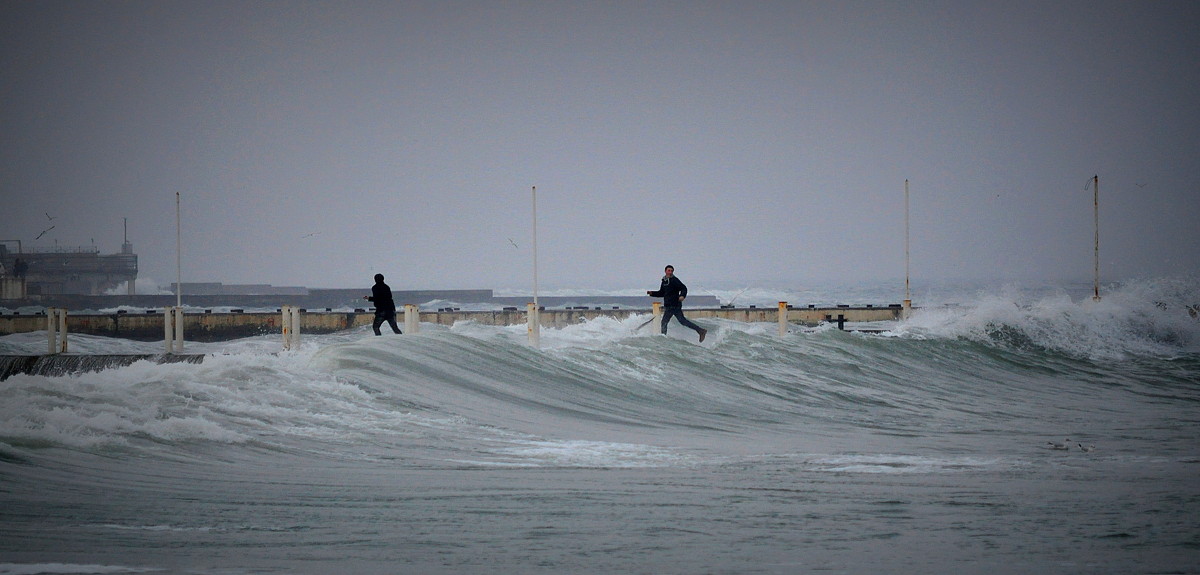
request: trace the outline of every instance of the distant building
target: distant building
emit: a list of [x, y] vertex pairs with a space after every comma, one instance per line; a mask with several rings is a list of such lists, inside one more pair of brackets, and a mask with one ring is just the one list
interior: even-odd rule
[[7, 245], [0, 243], [0, 262], [10, 274], [16, 267], [17, 259], [25, 264], [25, 292], [26, 296], [79, 294], [86, 295], [102, 295], [125, 284], [128, 295], [135, 295], [135, 286], [138, 270], [138, 260], [131, 243], [125, 242], [119, 254], [101, 255], [96, 247], [58, 248], [51, 250], [35, 249], [23, 252], [18, 242], [18, 252], [12, 252]]

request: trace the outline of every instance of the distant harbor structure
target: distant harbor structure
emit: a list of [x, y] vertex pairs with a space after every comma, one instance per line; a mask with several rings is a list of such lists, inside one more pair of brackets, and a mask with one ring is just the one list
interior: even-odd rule
[[41, 248], [23, 248], [19, 240], [0, 240], [0, 262], [3, 266], [2, 299], [23, 299], [34, 296], [87, 295], [104, 295], [124, 286], [127, 295], [135, 295], [138, 270], [138, 257], [127, 239], [118, 254], [102, 254], [96, 246]]

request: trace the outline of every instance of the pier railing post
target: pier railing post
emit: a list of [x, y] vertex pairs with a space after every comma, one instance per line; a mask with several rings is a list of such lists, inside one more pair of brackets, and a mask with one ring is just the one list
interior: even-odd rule
[[652, 314], [654, 319], [653, 324], [655, 327], [655, 329], [661, 331], [661, 322], [663, 314], [663, 311], [661, 302], [656, 301], [652, 303]]
[[68, 351], [67, 334], [67, 310], [64, 308], [47, 308], [48, 354], [64, 353]]
[[417, 333], [419, 330], [420, 318], [418, 305], [412, 304], [405, 304], [404, 309], [404, 320], [406, 333], [413, 334]]
[[780, 337], [786, 336], [788, 332], [788, 305], [786, 301], [778, 302], [778, 333]]
[[282, 316], [281, 322], [283, 337], [283, 347], [285, 351], [299, 348], [300, 338], [300, 308], [297, 306], [285, 305], [280, 307]]
[[533, 347], [540, 347], [540, 317], [537, 303], [527, 303], [527, 327], [529, 342]]
[[301, 338], [301, 309], [297, 306], [292, 306], [292, 319], [291, 323], [292, 331], [292, 335], [291, 348], [295, 349], [299, 347]]
[[165, 307], [163, 311], [164, 339], [165, 349], [165, 353], [169, 354], [173, 352], [173, 307]]
[[283, 349], [286, 351], [291, 348], [290, 306], [284, 305], [280, 307], [281, 317], [281, 325], [283, 344]]
[[56, 308], [46, 308], [47, 326], [47, 332], [48, 354], [53, 354], [57, 353], [57, 333]]
[[166, 350], [166, 354], [183, 353], [183, 308], [177, 306], [164, 308], [164, 337]]
[[175, 336], [174, 340], [175, 344], [175, 353], [183, 353], [184, 349], [184, 309], [181, 307], [175, 307]]

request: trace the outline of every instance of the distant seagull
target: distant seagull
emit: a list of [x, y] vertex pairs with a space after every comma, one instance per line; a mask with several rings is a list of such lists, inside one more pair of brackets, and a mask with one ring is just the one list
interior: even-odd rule
[[51, 227], [44, 230], [35, 238], [35, 240], [39, 239], [46, 234], [46, 233], [55, 228], [55, 226], [51, 226]]
[[1084, 452], [1091, 452], [1095, 450], [1095, 445], [1084, 446], [1080, 443], [1079, 442], [1078, 447]]
[[314, 233], [305, 234], [307, 235], [302, 236], [302, 238], [313, 237], [313, 236], [320, 235], [321, 232], [312, 232]]
[[56, 218], [49, 215], [48, 212], [44, 212], [47, 218], [52, 221], [53, 219], [57, 219]]
[[512, 238], [508, 238], [508, 240], [513, 247], [517, 249], [519, 249], [519, 246], [514, 242]]
[[1135, 183], [1135, 185], [1139, 188], [1143, 188], [1148, 184]]
[[1069, 443], [1070, 439], [1066, 438], [1064, 443], [1048, 442], [1050, 449], [1055, 450], [1069, 450]]

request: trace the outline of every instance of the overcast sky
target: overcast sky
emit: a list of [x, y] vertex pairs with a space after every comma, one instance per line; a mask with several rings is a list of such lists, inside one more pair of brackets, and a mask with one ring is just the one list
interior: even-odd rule
[[682, 279], [704, 285], [882, 280], [904, 277], [904, 181], [910, 180], [912, 281], [958, 279], [1091, 280], [1093, 261], [1092, 175], [1099, 175], [1101, 280], [1194, 275], [1200, 256], [1200, 2], [890, 2], [343, 2], [3, 1], [0, 28], [0, 239], [20, 239], [25, 248], [94, 246], [104, 253], [120, 252], [123, 217], [144, 278], [175, 281], [177, 192], [182, 196], [183, 280], [357, 288], [382, 271], [394, 289], [532, 287], [532, 186], [537, 186], [539, 276], [542, 288], [655, 288], [664, 264], [673, 263]]

